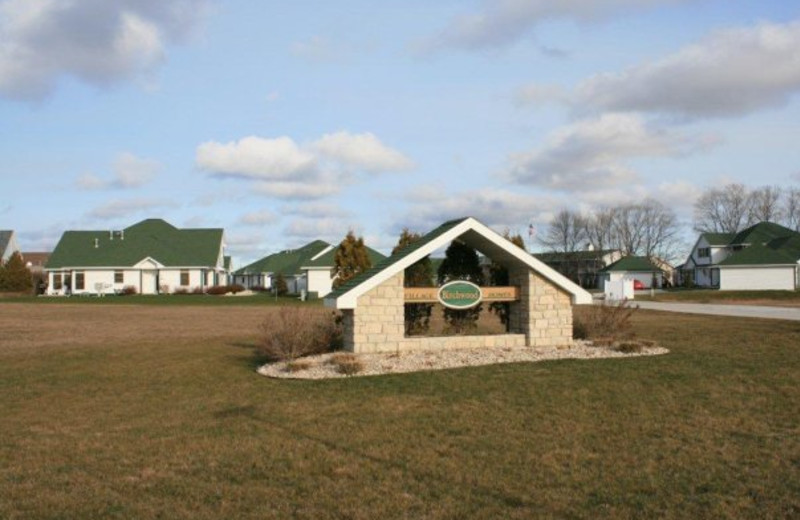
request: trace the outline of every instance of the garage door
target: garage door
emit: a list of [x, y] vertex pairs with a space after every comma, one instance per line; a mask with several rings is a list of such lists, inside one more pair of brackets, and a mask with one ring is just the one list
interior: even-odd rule
[[794, 267], [788, 266], [786, 267], [733, 268], [720, 268], [720, 290], [795, 290], [795, 271]]

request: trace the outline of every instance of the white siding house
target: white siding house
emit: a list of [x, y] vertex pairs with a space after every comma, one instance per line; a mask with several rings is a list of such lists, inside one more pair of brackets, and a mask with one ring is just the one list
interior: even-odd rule
[[129, 288], [140, 294], [159, 294], [183, 291], [204, 290], [209, 287], [228, 284], [224, 253], [224, 233], [222, 229], [179, 229], [160, 219], [148, 219], [119, 231], [66, 231], [44, 267], [48, 277], [47, 295], [85, 294], [117, 294]]
[[794, 290], [800, 287], [800, 233], [771, 222], [761, 222], [738, 233], [707, 233], [700, 236], [684, 266], [683, 272], [692, 274], [695, 285], [723, 290]]

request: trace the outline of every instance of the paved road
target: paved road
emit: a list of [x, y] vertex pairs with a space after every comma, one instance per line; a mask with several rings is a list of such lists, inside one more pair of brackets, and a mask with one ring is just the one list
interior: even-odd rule
[[694, 314], [703, 314], [740, 317], [793, 320], [800, 321], [800, 308], [756, 306], [752, 305], [726, 305], [660, 302], [638, 301], [631, 302], [643, 309]]

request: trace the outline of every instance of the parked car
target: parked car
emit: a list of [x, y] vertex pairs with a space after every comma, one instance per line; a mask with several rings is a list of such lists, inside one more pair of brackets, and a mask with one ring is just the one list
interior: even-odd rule
[[639, 280], [634, 278], [633, 282], [633, 286], [634, 290], [645, 290], [646, 288], [644, 284]]

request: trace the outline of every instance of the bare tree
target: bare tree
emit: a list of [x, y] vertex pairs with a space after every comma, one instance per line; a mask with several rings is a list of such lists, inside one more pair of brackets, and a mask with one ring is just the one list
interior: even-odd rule
[[582, 246], [586, 239], [586, 231], [585, 218], [579, 213], [564, 209], [556, 214], [549, 224], [545, 235], [538, 240], [541, 244], [550, 250], [556, 252], [563, 252], [568, 253], [578, 251]]
[[751, 192], [749, 196], [749, 219], [750, 223], [765, 222], [779, 222], [783, 220], [783, 208], [781, 207], [782, 191], [780, 187], [774, 186], [764, 186]]
[[672, 258], [679, 241], [680, 226], [675, 212], [654, 199], [646, 199], [643, 203], [625, 205], [614, 209], [611, 227], [611, 244], [627, 255], [656, 256], [663, 258]]
[[784, 200], [783, 209], [784, 221], [788, 227], [800, 232], [800, 188], [790, 188], [784, 192]]
[[734, 233], [749, 225], [750, 207], [750, 199], [748, 191], [744, 185], [734, 183], [718, 188], [712, 188], [703, 193], [694, 205], [694, 227], [697, 232], [721, 232]]
[[585, 228], [585, 237], [589, 244], [597, 251], [602, 251], [611, 247], [613, 239], [613, 224], [617, 211], [613, 208], [602, 208], [584, 218]]

